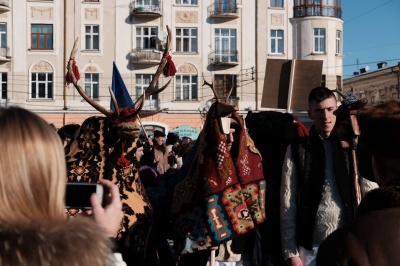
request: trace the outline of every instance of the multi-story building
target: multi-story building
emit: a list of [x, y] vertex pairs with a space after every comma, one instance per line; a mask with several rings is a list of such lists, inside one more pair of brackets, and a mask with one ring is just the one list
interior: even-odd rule
[[348, 78], [343, 81], [343, 93], [347, 94], [351, 92], [359, 98], [368, 100], [368, 105], [374, 105], [380, 102], [392, 99], [399, 99], [400, 81], [400, 62], [396, 65], [388, 66], [386, 62], [379, 62], [376, 70], [371, 71], [369, 66], [362, 68], [358, 71], [354, 72], [354, 76]]
[[[323, 60], [322, 83], [332, 89], [341, 88], [342, 64], [342, 39], [341, 0], [306, 1], [302, 0], [270, 0], [266, 1], [250, 0], [106, 0], [66, 0], [62, 1], [40, 0], [14, 1], [1, 0], [0, 5], [0, 69], [2, 81], [2, 105], [17, 105], [33, 110], [58, 127], [70, 123], [80, 123], [89, 116], [100, 115], [93, 107], [86, 103], [71, 85], [65, 86], [66, 65], [74, 42], [77, 38], [78, 49], [75, 58], [80, 74], [80, 83], [88, 95], [104, 107], [109, 108], [110, 100], [108, 88], [111, 84], [113, 60], [115, 61], [133, 100], [137, 99], [148, 86], [161, 58], [166, 39], [166, 26], [172, 30], [172, 49], [170, 53], [177, 69], [176, 74], [165, 91], [146, 100], [145, 109], [162, 111], [156, 115], [142, 119], [144, 124], [151, 124], [167, 130], [186, 123], [200, 130], [208, 104], [214, 97], [212, 90], [203, 82], [213, 83], [219, 98], [225, 99], [232, 88], [229, 102], [238, 106], [240, 113], [246, 114], [248, 110], [259, 111], [268, 109], [261, 106], [266, 65], [268, 59]], [[159, 80], [158, 87], [166, 84], [170, 78], [162, 76]]]

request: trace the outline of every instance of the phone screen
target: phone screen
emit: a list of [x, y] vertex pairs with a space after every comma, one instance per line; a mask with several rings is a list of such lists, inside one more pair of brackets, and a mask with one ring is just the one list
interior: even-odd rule
[[93, 193], [96, 193], [97, 185], [99, 184], [93, 183], [67, 183], [66, 190], [66, 207], [68, 208], [85, 209], [91, 209], [91, 205], [90, 198]]

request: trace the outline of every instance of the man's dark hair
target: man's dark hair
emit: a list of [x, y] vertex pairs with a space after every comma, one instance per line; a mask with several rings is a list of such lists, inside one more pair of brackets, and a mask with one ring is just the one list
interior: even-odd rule
[[336, 98], [332, 90], [329, 89], [325, 87], [316, 87], [310, 91], [308, 99], [308, 103], [309, 105], [314, 101], [318, 103], [319, 103], [329, 98]]

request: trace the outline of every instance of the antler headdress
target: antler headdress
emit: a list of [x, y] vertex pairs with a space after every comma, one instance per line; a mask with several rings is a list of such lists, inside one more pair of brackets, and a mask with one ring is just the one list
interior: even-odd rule
[[[177, 238], [175, 242], [177, 252], [185, 253], [197, 249], [204, 249], [225, 242], [245, 233], [259, 223], [264, 221], [265, 213], [265, 183], [262, 171], [261, 157], [253, 142], [247, 134], [243, 120], [237, 113], [237, 108], [227, 102], [234, 87], [229, 90], [225, 101], [221, 101], [216, 92], [214, 85], [204, 81], [213, 91], [215, 99], [208, 112], [205, 124], [189, 157], [185, 161], [178, 175], [181, 179], [176, 186], [172, 208]], [[233, 152], [229, 151], [226, 146], [227, 142], [227, 135], [230, 131], [231, 123], [236, 128]], [[228, 122], [227, 126], [228, 130], [224, 129], [224, 118]]]

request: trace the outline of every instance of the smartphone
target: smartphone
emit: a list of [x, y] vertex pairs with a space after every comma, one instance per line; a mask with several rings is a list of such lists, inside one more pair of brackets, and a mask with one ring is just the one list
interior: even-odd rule
[[100, 201], [100, 204], [103, 204], [104, 189], [102, 185], [97, 183], [72, 182], [66, 182], [66, 189], [65, 204], [66, 208], [81, 209], [92, 209], [90, 198], [93, 193], [96, 193]]

